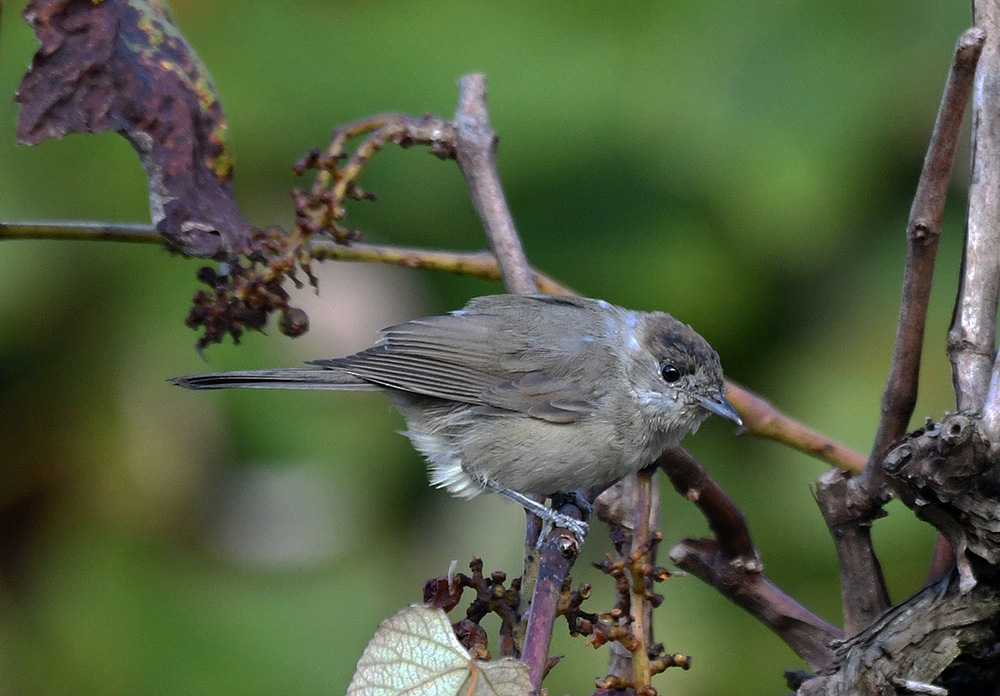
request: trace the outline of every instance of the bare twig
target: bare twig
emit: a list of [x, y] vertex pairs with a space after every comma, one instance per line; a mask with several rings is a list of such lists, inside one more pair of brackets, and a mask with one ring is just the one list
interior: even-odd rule
[[756, 436], [775, 440], [835, 466], [857, 473], [864, 467], [865, 456], [844, 446], [809, 428], [784, 414], [763, 398], [732, 381], [727, 381], [727, 398], [741, 415], [747, 432]]
[[[431, 153], [442, 159], [453, 158], [456, 138], [454, 126], [440, 117], [428, 114], [419, 119], [396, 113], [386, 113], [362, 118], [334, 129], [330, 143], [323, 153], [313, 149], [295, 164], [293, 171], [300, 175], [310, 168], [318, 170], [309, 193], [300, 189], [293, 192], [296, 214], [296, 226], [290, 234], [305, 240], [320, 232], [340, 243], [356, 240], [359, 234], [345, 225], [346, 214], [345, 201], [373, 199], [375, 195], [358, 187], [358, 180], [369, 160], [392, 141], [404, 148], [417, 144], [428, 145]], [[348, 141], [366, 135], [351, 155], [347, 151]]]
[[[1000, 287], [1000, 210], [1000, 171], [996, 168], [1000, 159], [1000, 4], [992, 1], [973, 2], [974, 25], [987, 33], [976, 75], [972, 101], [973, 145], [965, 248], [959, 287], [952, 323], [948, 335], [948, 350], [953, 366], [953, 376], [958, 410], [979, 411], [985, 403], [993, 360], [998, 294]], [[994, 436], [1000, 427], [994, 400], [989, 421], [985, 426]]]
[[973, 28], [963, 34], [957, 44], [906, 229], [907, 251], [897, 330], [891, 365], [882, 399], [882, 413], [871, 453], [862, 474], [851, 481], [836, 471], [827, 472], [818, 481], [817, 500], [834, 539], [839, 561], [845, 629], [850, 635], [867, 625], [891, 605], [880, 564], [872, 546], [870, 527], [891, 495], [882, 468], [882, 460], [892, 444], [905, 434], [917, 396], [919, 368], [926, 316], [937, 247], [941, 232], [946, 194], [962, 119], [972, 84], [976, 64], [984, 43], [983, 30]]
[[892, 444], [905, 434], [917, 399], [919, 368], [936, 253], [941, 233], [948, 186], [961, 125], [971, 89], [977, 62], [985, 40], [983, 29], [971, 28], [959, 38], [906, 227], [907, 250], [897, 330], [890, 369], [882, 399], [881, 415], [865, 476], [875, 481], [879, 476], [881, 460]]
[[476, 209], [482, 221], [493, 252], [496, 256], [506, 285], [511, 292], [523, 294], [538, 292], [535, 284], [501, 186], [496, 160], [497, 135], [490, 126], [486, 106], [486, 75], [475, 73], [463, 76], [459, 81], [459, 102], [454, 121], [457, 133], [456, 159], [464, 176]]
[[[963, 315], [974, 313], [966, 305], [976, 306], [975, 299], [967, 296], [977, 292], [981, 294], [982, 311], [990, 321], [995, 318], [998, 282], [998, 243], [1000, 212], [997, 190], [1000, 185], [997, 164], [1000, 159], [1000, 114], [996, 113], [1000, 105], [1000, 12], [995, 2], [973, 2], [973, 12], [976, 25], [984, 29], [989, 36], [979, 70], [973, 108], [974, 120], [973, 143], [973, 179], [969, 190], [968, 239], [959, 298], [956, 304], [956, 324], [961, 306]], [[994, 461], [1000, 460], [1000, 360], [994, 360], [980, 426], [981, 434], [989, 444], [989, 456]], [[954, 379], [961, 409], [963, 401], [958, 383], [980, 376], [981, 365], [991, 356], [974, 353], [966, 357], [964, 351], [954, 356]], [[993, 324], [983, 327], [983, 340], [974, 344], [979, 347], [993, 346]], [[958, 357], [964, 365], [974, 365], [978, 370], [967, 377], [960, 376]], [[975, 248], [983, 252], [973, 257], [979, 264], [969, 262], [973, 252], [973, 230], [977, 232]], [[986, 276], [983, 281], [973, 282], [976, 271]], [[991, 333], [987, 344], [985, 333], [988, 329]], [[963, 385], [964, 392], [972, 389]]]
[[[656, 561], [657, 544], [651, 541], [660, 528], [660, 490], [658, 485], [654, 485], [652, 479], [642, 482], [638, 474], [627, 477], [601, 493], [594, 502], [594, 509], [597, 517], [611, 526], [611, 537], [617, 553], [617, 560], [635, 557], [639, 551], [643, 564], [652, 569]], [[613, 683], [638, 685], [634, 651], [629, 649], [622, 641], [613, 640], [608, 643], [610, 654], [607, 676]], [[643, 596], [642, 617], [638, 625], [643, 628], [642, 649], [657, 647], [653, 634], [652, 614], [653, 602]], [[632, 597], [618, 595], [615, 607], [628, 607], [630, 620], [636, 610]], [[616, 584], [616, 592], [630, 593], [630, 589]], [[647, 657], [650, 676], [654, 673], [652, 658]], [[633, 624], [629, 631], [632, 636], [639, 631]], [[633, 580], [632, 587], [639, 587]]]
[[[492, 281], [501, 280], [500, 270], [495, 257], [488, 251], [469, 252], [371, 244], [356, 242], [346, 245], [322, 239], [312, 239], [309, 245], [309, 253], [314, 259], [371, 262], [463, 275]], [[103, 241], [162, 244], [166, 242], [152, 225], [136, 223], [49, 222], [28, 223], [0, 223], [0, 240], [38, 240]], [[536, 270], [531, 271], [541, 292], [564, 295], [573, 294], [572, 290], [550, 277]]]
[[0, 240], [100, 241], [106, 241], [157, 244], [167, 244], [165, 239], [151, 224], [133, 223], [113, 223], [41, 221], [43, 222], [0, 222]]
[[714, 587], [723, 595], [746, 610], [774, 632], [814, 669], [822, 669], [833, 660], [830, 642], [843, 636], [841, 631], [809, 611], [783, 592], [763, 575], [761, 562], [752, 541], [743, 513], [719, 485], [686, 450], [678, 446], [664, 454], [658, 462], [678, 492], [699, 507], [715, 535], [714, 539], [687, 539], [676, 544], [670, 552], [671, 561]]
[[531, 683], [535, 692], [539, 690], [548, 662], [548, 651], [564, 585], [581, 548], [579, 543], [569, 531], [557, 528], [549, 537], [538, 551], [537, 573], [533, 589], [526, 591], [522, 580], [522, 590], [531, 593], [532, 600], [521, 655], [521, 660], [528, 665]]
[[[401, 266], [476, 277], [485, 280], [501, 280], [501, 273], [495, 256], [488, 251], [464, 252], [354, 243], [347, 246], [326, 241], [316, 240], [309, 245], [310, 253], [313, 258], [378, 262]], [[573, 294], [569, 288], [543, 273], [532, 269], [531, 274], [539, 290], [546, 293], [564, 295]]]
[[[496, 160], [497, 136], [490, 126], [486, 103], [486, 80], [483, 74], [468, 74], [459, 80], [459, 98], [454, 121], [456, 132], [455, 155], [508, 290], [517, 293], [532, 293], [538, 290], [511, 216], [501, 185]], [[548, 663], [548, 651], [565, 581], [580, 549], [581, 540], [577, 540], [566, 530], [556, 530], [535, 554], [532, 549], [538, 542], [539, 526], [529, 519], [525, 537], [525, 566], [522, 578], [523, 597], [530, 598], [530, 605], [521, 609], [529, 616], [522, 649], [522, 659], [528, 666], [533, 688], [539, 691]], [[562, 512], [580, 514], [574, 506], [564, 506]]]

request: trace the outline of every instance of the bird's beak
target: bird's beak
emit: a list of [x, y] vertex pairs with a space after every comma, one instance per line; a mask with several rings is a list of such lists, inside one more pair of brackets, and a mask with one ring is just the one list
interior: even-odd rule
[[743, 422], [735, 408], [730, 404], [722, 394], [712, 397], [698, 397], [699, 404], [704, 408], [712, 413], [735, 422], [738, 426], [742, 426]]

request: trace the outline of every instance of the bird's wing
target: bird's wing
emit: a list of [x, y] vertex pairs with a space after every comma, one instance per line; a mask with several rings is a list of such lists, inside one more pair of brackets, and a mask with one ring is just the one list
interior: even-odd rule
[[[527, 416], [560, 423], [575, 422], [596, 410], [604, 393], [586, 375], [604, 375], [609, 367], [610, 353], [580, 327], [585, 324], [578, 305], [569, 303], [556, 309], [571, 315], [554, 317], [550, 308], [541, 313], [529, 297], [495, 300], [491, 306], [480, 300], [455, 314], [415, 320], [381, 330], [382, 338], [375, 346], [345, 358], [316, 361], [312, 364], [337, 368], [378, 385], [428, 396], [471, 404], [484, 414]], [[566, 330], [553, 330], [551, 322], [558, 321]]]

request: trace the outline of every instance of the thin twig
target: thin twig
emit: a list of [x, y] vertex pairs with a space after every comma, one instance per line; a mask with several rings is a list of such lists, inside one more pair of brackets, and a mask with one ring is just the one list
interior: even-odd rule
[[156, 244], [165, 244], [166, 240], [152, 225], [140, 223], [115, 223], [43, 221], [39, 222], [0, 222], [0, 240], [38, 240], [61, 241], [105, 241]]
[[[510, 292], [525, 294], [538, 291], [502, 189], [496, 159], [497, 136], [490, 126], [486, 102], [486, 80], [483, 74], [468, 74], [459, 79], [459, 97], [454, 122], [457, 137], [455, 155], [506, 286]], [[576, 540], [565, 530], [555, 531], [536, 553], [531, 550], [538, 542], [539, 527], [529, 519], [525, 536], [525, 565], [522, 577], [522, 596], [531, 603], [522, 609], [522, 614], [529, 616], [522, 648], [522, 660], [528, 665], [533, 690], [539, 691], [548, 663], [548, 650], [564, 584], [579, 552], [581, 540]]]
[[[952, 323], [948, 335], [948, 351], [951, 359], [957, 406], [960, 411], [980, 411], [985, 403], [993, 361], [998, 295], [1000, 287], [1000, 220], [1000, 170], [996, 167], [1000, 159], [1000, 3], [979, 1], [973, 3], [973, 23], [987, 34], [975, 78], [972, 100], [972, 169], [970, 179], [966, 239], [960, 281]], [[987, 428], [995, 435], [1000, 426], [994, 405]]]
[[985, 37], [981, 29], [974, 28], [965, 32], [958, 40], [906, 228], [907, 248], [897, 330], [890, 369], [883, 395], [881, 415], [871, 453], [861, 475], [849, 481], [837, 472], [828, 472], [818, 481], [817, 500], [834, 540], [839, 562], [845, 631], [851, 634], [866, 626], [891, 605], [880, 563], [873, 549], [870, 528], [891, 496], [881, 463], [888, 449], [906, 432], [917, 396], [920, 360], [936, 253], [942, 227], [946, 195], [962, 120]]
[[898, 322], [890, 370], [882, 397], [881, 416], [864, 477], [876, 485], [880, 479], [881, 461], [892, 444], [905, 434], [917, 399], [919, 369], [936, 253], [942, 229], [947, 192], [962, 121], [971, 90], [976, 67], [985, 39], [983, 29], [973, 28], [963, 33], [957, 44], [906, 228], [907, 249]]
[[[652, 537], [660, 531], [660, 488], [650, 480], [648, 487], [640, 483], [638, 473], [627, 477], [600, 493], [594, 503], [595, 516], [608, 524], [611, 528], [610, 535], [619, 558], [626, 559], [633, 557], [637, 550], [649, 549], [644, 561], [651, 568], [656, 562], [657, 545], [651, 542]], [[634, 653], [621, 641], [609, 641], [610, 654], [607, 677], [615, 683], [639, 684], [634, 663]], [[644, 646], [655, 647], [652, 617], [653, 604], [644, 597], [643, 622], [644, 628]], [[616, 607], [629, 606], [629, 618], [635, 610], [631, 596], [616, 597]], [[650, 675], [654, 671], [652, 662], [648, 659]], [[616, 592], [629, 591], [621, 588], [616, 585]], [[633, 625], [632, 633], [637, 632]], [[636, 540], [637, 534], [641, 541]]]
[[[314, 240], [309, 247], [312, 258], [376, 262], [412, 268], [464, 275], [492, 281], [501, 280], [500, 268], [494, 255], [488, 251], [470, 252], [450, 251], [368, 244], [355, 242], [347, 246], [323, 240]], [[571, 290], [552, 278], [531, 268], [532, 278], [541, 292], [564, 295], [573, 294]]]
[[727, 398], [740, 414], [747, 432], [752, 435], [777, 441], [840, 468], [857, 473], [864, 469], [865, 457], [859, 453], [836, 442], [796, 421], [780, 411], [762, 397], [727, 379]]
[[463, 76], [459, 81], [459, 101], [454, 120], [457, 133], [456, 158], [470, 192], [475, 207], [482, 221], [493, 252], [496, 256], [507, 288], [512, 292], [522, 294], [538, 292], [503, 191], [496, 162], [497, 135], [490, 126], [486, 106], [486, 79], [484, 74], [474, 73]]
[[[371, 244], [356, 242], [346, 245], [323, 239], [312, 239], [309, 245], [309, 253], [314, 259], [371, 262], [463, 275], [493, 281], [502, 280], [496, 258], [488, 251], [469, 252]], [[0, 223], [0, 240], [101, 241], [158, 244], [164, 244], [165, 240], [152, 225], [137, 223], [51, 222], [25, 223], [21, 222]], [[533, 268], [532, 273], [540, 290], [545, 293], [565, 295], [574, 294], [571, 289]]]

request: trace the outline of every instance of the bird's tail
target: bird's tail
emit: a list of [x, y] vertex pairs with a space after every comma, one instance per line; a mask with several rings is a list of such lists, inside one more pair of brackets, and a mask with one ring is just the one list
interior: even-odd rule
[[232, 388], [317, 389], [333, 390], [378, 391], [378, 386], [360, 379], [338, 369], [302, 367], [294, 368], [254, 370], [194, 374], [171, 378], [167, 381], [186, 388], [198, 390]]

